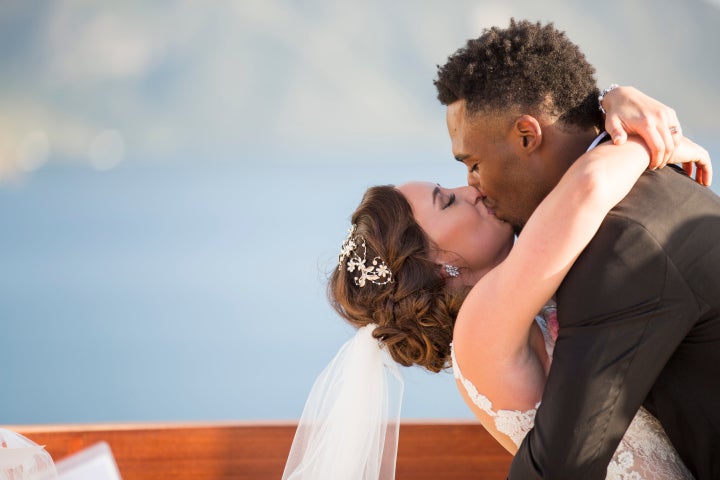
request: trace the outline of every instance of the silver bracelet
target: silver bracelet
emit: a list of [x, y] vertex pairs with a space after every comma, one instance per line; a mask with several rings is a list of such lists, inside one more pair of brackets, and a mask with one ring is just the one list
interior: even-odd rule
[[608, 93], [619, 86], [619, 85], [615, 84], [611, 84], [611, 85], [601, 91], [600, 95], [598, 97], [598, 103], [599, 109], [605, 116], [606, 112], [603, 107], [602, 103], [606, 94]]

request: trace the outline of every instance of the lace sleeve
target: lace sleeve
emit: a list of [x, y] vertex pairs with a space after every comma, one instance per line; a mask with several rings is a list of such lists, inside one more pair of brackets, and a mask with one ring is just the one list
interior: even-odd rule
[[453, 346], [451, 343], [451, 355], [453, 372], [454, 376], [462, 385], [474, 405], [492, 417], [496, 430], [508, 436], [513, 442], [518, 447], [534, 424], [534, 419], [540, 402], [536, 404], [535, 408], [526, 411], [508, 410], [493, 410], [491, 401], [485, 396], [478, 391], [474, 384], [464, 377], [456, 360]]

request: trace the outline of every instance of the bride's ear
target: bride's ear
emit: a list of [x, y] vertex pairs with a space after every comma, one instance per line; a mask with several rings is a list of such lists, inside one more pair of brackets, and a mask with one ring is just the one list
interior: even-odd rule
[[521, 149], [525, 154], [529, 154], [533, 152], [539, 147], [542, 142], [542, 129], [537, 119], [530, 115], [525, 114], [518, 117], [513, 124], [512, 133], [519, 149]]

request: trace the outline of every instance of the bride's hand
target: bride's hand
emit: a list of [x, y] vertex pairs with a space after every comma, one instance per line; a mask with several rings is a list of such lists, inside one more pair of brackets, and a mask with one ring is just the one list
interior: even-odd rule
[[654, 169], [663, 167], [670, 162], [682, 136], [681, 127], [674, 110], [641, 92], [633, 87], [621, 86], [613, 89], [605, 95], [602, 104], [606, 112], [605, 128], [615, 144], [621, 144], [625, 142], [629, 134], [636, 134], [643, 138], [651, 153], [651, 159], [649, 168]]
[[709, 186], [712, 181], [712, 165], [707, 150], [688, 139], [684, 137], [681, 137], [676, 140], [676, 148], [670, 161], [672, 163], [682, 164], [682, 168], [688, 175], [692, 176], [693, 164], [696, 166], [695, 180], [702, 185]]

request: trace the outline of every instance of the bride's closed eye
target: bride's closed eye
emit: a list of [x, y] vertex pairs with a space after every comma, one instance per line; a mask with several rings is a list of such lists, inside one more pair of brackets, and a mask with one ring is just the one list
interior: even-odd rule
[[455, 201], [456, 200], [456, 196], [454, 193], [450, 195], [447, 202], [443, 205], [442, 209], [445, 209], [452, 205]]

